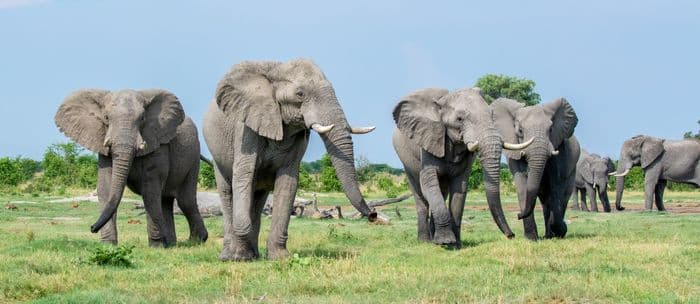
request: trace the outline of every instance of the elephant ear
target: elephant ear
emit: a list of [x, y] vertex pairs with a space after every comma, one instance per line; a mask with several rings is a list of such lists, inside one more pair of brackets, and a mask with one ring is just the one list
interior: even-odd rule
[[607, 167], [607, 173], [617, 172], [614, 164], [612, 160], [608, 157], [605, 157], [603, 158], [606, 163]]
[[664, 141], [660, 139], [652, 137], [646, 137], [641, 146], [641, 167], [644, 168], [648, 167], [655, 160], [661, 155], [664, 151], [663, 143]]
[[420, 146], [420, 147], [436, 157], [444, 157], [445, 151], [445, 138], [446, 130], [444, 125], [441, 120], [440, 109], [437, 100], [449, 93], [444, 89], [430, 88], [417, 91], [410, 94], [402, 99], [393, 110], [393, 117], [400, 132], [409, 138], [415, 140]]
[[280, 141], [283, 137], [283, 131], [282, 118], [279, 106], [274, 98], [273, 85], [267, 76], [270, 71], [280, 63], [273, 62], [255, 62], [245, 61], [234, 66], [218, 84], [215, 98], [220, 109], [229, 116], [243, 121], [245, 125], [260, 135], [270, 139]]
[[137, 156], [146, 155], [156, 150], [160, 145], [168, 143], [176, 136], [177, 127], [182, 123], [185, 117], [184, 111], [181, 104], [176, 96], [168, 91], [157, 89], [151, 89], [147, 90], [139, 91], [146, 99], [145, 105], [144, 124], [141, 133], [143, 139], [146, 143], [145, 148], [137, 151]]
[[577, 169], [578, 170], [579, 170], [582, 177], [586, 183], [590, 183], [591, 185], [594, 181], [593, 180], [592, 168], [590, 160], [588, 157], [582, 159], [580, 164]]
[[552, 124], [550, 136], [550, 139], [555, 149], [566, 139], [572, 136], [575, 128], [578, 122], [577, 116], [571, 104], [564, 98], [558, 98], [558, 99], [543, 105], [544, 110], [552, 118]]
[[[504, 142], [513, 143], [518, 143], [519, 139], [516, 134], [515, 127], [515, 113], [520, 109], [524, 107], [524, 104], [512, 99], [504, 98], [498, 98], [491, 104], [494, 114], [494, 120], [496, 127], [503, 138]], [[513, 151], [504, 149], [503, 152], [508, 158], [518, 160], [522, 157], [520, 151]]]
[[109, 147], [104, 147], [104, 142], [107, 129], [107, 120], [104, 112], [104, 97], [110, 92], [103, 90], [87, 89], [74, 92], [65, 99], [57, 111], [54, 119], [56, 124], [60, 131], [77, 143], [91, 151], [107, 156], [109, 153]]

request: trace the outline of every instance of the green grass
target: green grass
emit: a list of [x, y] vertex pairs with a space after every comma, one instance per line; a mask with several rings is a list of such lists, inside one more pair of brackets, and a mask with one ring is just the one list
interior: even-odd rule
[[[205, 244], [192, 246], [183, 242], [188, 236], [186, 220], [177, 215], [178, 235], [183, 245], [170, 249], [148, 248], [145, 229], [146, 218], [129, 203], [123, 203], [119, 211], [120, 244], [135, 246], [131, 255], [133, 267], [101, 266], [85, 263], [101, 245], [88, 228], [98, 215], [96, 203], [46, 203], [47, 198], [27, 196], [0, 197], [0, 302], [75, 303], [210, 303], [283, 302], [300, 303], [355, 302], [364, 303], [387, 302], [433, 303], [454, 302], [523, 302], [698, 303], [700, 297], [700, 215], [650, 212], [587, 213], [568, 211], [569, 233], [564, 240], [524, 241], [521, 222], [517, 221], [514, 196], [505, 196], [509, 222], [516, 234], [513, 240], [506, 240], [495, 226], [485, 206], [483, 195], [470, 193], [464, 218], [462, 250], [452, 250], [416, 241], [415, 213], [412, 200], [388, 206], [383, 211], [393, 219], [391, 225], [369, 225], [363, 220], [319, 220], [308, 218], [291, 220], [288, 247], [294, 257], [281, 261], [258, 260], [250, 263], [219, 262], [217, 258], [222, 246], [222, 218], [206, 218], [210, 239]], [[666, 193], [670, 205], [699, 205], [700, 192]], [[326, 205], [343, 204], [345, 213], [351, 213], [351, 208], [342, 194], [318, 196]], [[641, 193], [629, 192], [625, 194], [625, 207], [638, 208], [643, 205]], [[21, 201], [14, 210], [4, 208], [8, 201]], [[544, 234], [540, 211], [537, 215], [539, 234]], [[263, 239], [271, 221], [264, 218]], [[394, 211], [397, 204], [402, 217], [397, 219]]]

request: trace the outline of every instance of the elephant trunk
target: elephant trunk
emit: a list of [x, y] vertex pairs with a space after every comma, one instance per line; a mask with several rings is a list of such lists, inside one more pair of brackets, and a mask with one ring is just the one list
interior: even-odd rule
[[528, 164], [528, 175], [526, 187], [526, 197], [524, 209], [518, 215], [518, 219], [522, 219], [532, 215], [534, 210], [537, 196], [539, 191], [544, 169], [547, 161], [553, 150], [548, 140], [536, 140], [526, 152]]
[[616, 175], [616, 195], [615, 204], [617, 211], [621, 211], [625, 209], [621, 204], [621, 202], [624, 190], [624, 183], [626, 174], [621, 173], [628, 173], [632, 166], [631, 164], [630, 164], [622, 158], [620, 158], [619, 165], [617, 171], [618, 175]]
[[480, 144], [479, 151], [483, 172], [484, 187], [487, 201], [492, 217], [503, 234], [510, 238], [515, 237], [508, 224], [503, 212], [500, 195], [500, 162], [503, 142], [501, 137], [495, 129], [486, 132], [486, 135], [482, 137], [483, 144]]
[[112, 146], [112, 174], [108, 200], [103, 207], [100, 217], [91, 227], [91, 232], [96, 233], [112, 218], [118, 207], [122, 197], [124, 189], [131, 165], [133, 161], [135, 151], [133, 145], [121, 144]]

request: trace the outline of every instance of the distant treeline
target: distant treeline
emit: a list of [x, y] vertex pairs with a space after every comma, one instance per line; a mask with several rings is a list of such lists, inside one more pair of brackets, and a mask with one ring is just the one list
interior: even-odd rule
[[[64, 194], [68, 188], [95, 189], [97, 181], [97, 155], [71, 142], [50, 145], [43, 154], [43, 158], [39, 161], [19, 156], [0, 158], [0, 192], [13, 194], [26, 193], [38, 194], [43, 193]], [[390, 198], [409, 191], [405, 175], [402, 169], [394, 168], [386, 164], [374, 164], [361, 156], [357, 162], [357, 179], [366, 191], [380, 191]], [[302, 162], [300, 169], [299, 186], [301, 190], [320, 192], [335, 192], [342, 191], [342, 186], [337, 178], [329, 156], [325, 154], [320, 160], [309, 162]], [[644, 178], [642, 169], [635, 166], [625, 178], [625, 189], [644, 191]], [[216, 186], [212, 167], [202, 161], [200, 165], [199, 187], [212, 189]], [[469, 180], [469, 189], [483, 189], [483, 180], [481, 166], [478, 159], [474, 162]], [[506, 165], [501, 165], [501, 183], [503, 191], [514, 192], [512, 177]], [[695, 189], [690, 185], [668, 182], [668, 189], [676, 191], [686, 191]], [[615, 178], [611, 177], [609, 183], [611, 191], [615, 189]]]

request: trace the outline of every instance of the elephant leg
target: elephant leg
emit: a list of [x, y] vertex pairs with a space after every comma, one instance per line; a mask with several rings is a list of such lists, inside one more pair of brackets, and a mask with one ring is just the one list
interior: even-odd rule
[[220, 260], [224, 261], [233, 259], [232, 247], [233, 243], [233, 226], [232, 222], [233, 218], [232, 197], [232, 189], [230, 181], [226, 180], [220, 172], [217, 166], [214, 167], [216, 183], [221, 202], [221, 209], [223, 217], [223, 230], [224, 236], [223, 245], [223, 249], [219, 256]]
[[453, 220], [450, 213], [445, 204], [445, 199], [443, 194], [445, 187], [441, 185], [438, 177], [436, 168], [426, 168], [421, 171], [420, 179], [421, 189], [429, 204], [431, 214], [434, 220], [435, 231], [433, 237], [433, 242], [437, 244], [452, 244], [457, 241], [452, 228], [453, 224]]
[[657, 185], [659, 181], [656, 174], [652, 174], [651, 170], [647, 170], [645, 173], [645, 211], [652, 211], [652, 204], [654, 200], [655, 190], [657, 189]]
[[160, 187], [143, 188], [143, 196], [144, 204], [147, 215], [147, 230], [149, 237], [149, 245], [152, 247], [168, 247], [175, 244], [170, 244], [167, 235], [169, 234], [165, 219], [163, 215], [162, 200], [160, 191]]
[[254, 210], [253, 201], [253, 180], [255, 175], [257, 160], [257, 154], [245, 154], [238, 155], [234, 162], [232, 170], [232, 223], [231, 229], [232, 235], [232, 241], [229, 250], [225, 249], [222, 254], [227, 253], [228, 255], [221, 258], [225, 260], [248, 261], [256, 258], [255, 254], [256, 250], [250, 241], [253, 230], [253, 220], [252, 218]]
[[544, 238], [551, 238], [553, 235], [552, 230], [551, 232], [552, 216], [550, 206], [550, 199], [551, 199], [548, 195], [544, 194], [541, 194], [537, 196], [541, 202], [541, 207], [542, 205], [545, 227], [545, 233]]
[[453, 231], [456, 238], [456, 242], [455, 244], [458, 248], [461, 247], [461, 226], [467, 191], [467, 180], [470, 172], [466, 172], [466, 173], [458, 176], [451, 180], [449, 186], [449, 206], [454, 225], [453, 226]]
[[664, 211], [666, 210], [664, 206], [663, 199], [664, 192], [667, 185], [667, 181], [665, 180], [660, 180], [658, 184], [656, 185], [655, 194], [655, 203], [658, 211]]
[[586, 183], [586, 191], [588, 194], [589, 201], [592, 213], [593, 212], [598, 212], [598, 208], [596, 200], [596, 189], [590, 184]]
[[604, 212], [610, 213], [611, 211], [611, 209], [609, 199], [607, 193], [607, 191], [602, 189], [602, 187], [599, 187], [598, 194], [600, 198], [601, 202], [603, 206]]
[[192, 170], [187, 176], [183, 185], [178, 192], [177, 201], [178, 206], [187, 220], [187, 224], [190, 229], [190, 236], [189, 240], [195, 242], [205, 242], [209, 237], [209, 233], [206, 226], [204, 226], [204, 221], [201, 214], [199, 212], [199, 207], [197, 204], [197, 177], [196, 170]]
[[166, 229], [164, 233], [164, 237], [167, 244], [175, 245], [177, 241], [175, 225], [173, 208], [174, 204], [174, 197], [167, 197], [163, 196], [161, 201], [162, 201], [161, 206], [163, 214], [164, 222]]
[[272, 225], [270, 233], [267, 240], [267, 255], [268, 259], [274, 260], [287, 257], [289, 253], [286, 247], [286, 243], [288, 238], [288, 228], [292, 209], [298, 186], [298, 171], [299, 162], [295, 162], [278, 170], [275, 181], [273, 198], [274, 202], [272, 214]]
[[[109, 199], [109, 193], [111, 184], [112, 170], [112, 162], [110, 158], [105, 156], [99, 155], [98, 170], [98, 180], [97, 189], [98, 199], [101, 205], [101, 209], [106, 208], [106, 203]], [[118, 209], [116, 210], [111, 218], [100, 230], [100, 240], [105, 243], [116, 245], [118, 242], [118, 237], [116, 221]]]
[[254, 248], [256, 258], [260, 256], [259, 249], [259, 235], [261, 227], [261, 218], [263, 209], [267, 200], [269, 194], [269, 190], [259, 190], [254, 193], [252, 220], [252, 233], [250, 234], [249, 241], [252, 245], [253, 250]]
[[432, 241], [432, 231], [431, 227], [432, 223], [428, 221], [430, 217], [429, 212], [428, 204], [420, 191], [420, 186], [418, 183], [416, 178], [411, 174], [407, 174], [408, 185], [412, 193], [413, 193], [416, 207], [417, 219], [417, 232], [418, 240], [428, 242]]
[[[527, 190], [525, 185], [527, 185], [527, 178], [524, 172], [514, 172], [513, 175], [513, 180], [516, 187], [518, 199], [520, 206], [520, 210], [525, 210], [525, 202], [526, 194]], [[538, 238], [536, 223], [534, 217], [534, 211], [531, 215], [523, 219], [524, 231], [525, 237], [530, 240], [536, 241]], [[517, 185], [522, 185], [518, 188]]]
[[586, 202], [587, 200], [587, 191], [585, 187], [580, 189], [581, 201], [581, 210], [586, 212], [590, 212]]
[[572, 211], [573, 210], [580, 210], [578, 198], [579, 189], [575, 188], [574, 189], [574, 194], [572, 199], [573, 199]]
[[190, 233], [189, 236], [189, 240], [193, 242], [205, 242], [208, 238], [208, 232], [205, 226], [201, 215], [198, 208], [196, 193], [197, 181], [197, 176], [194, 172], [197, 170], [193, 170], [188, 175], [185, 182], [180, 190], [179, 190], [177, 199], [178, 205], [186, 219], [187, 219]]

